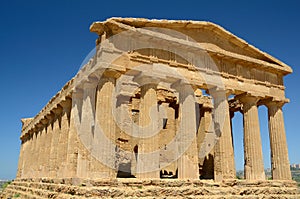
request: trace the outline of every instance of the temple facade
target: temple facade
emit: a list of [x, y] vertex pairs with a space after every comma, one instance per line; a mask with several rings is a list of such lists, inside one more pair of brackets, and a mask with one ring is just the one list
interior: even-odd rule
[[102, 22], [94, 22], [89, 29], [99, 36], [96, 42], [96, 53], [79, 71], [77, 75], [66, 84], [35, 117], [22, 119], [21, 147], [16, 180], [37, 179], [115, 179], [132, 178], [144, 180], [150, 179], [191, 180], [203, 181], [210, 179], [217, 183], [235, 180], [236, 176], [232, 127], [232, 119], [236, 111], [243, 114], [243, 130], [244, 152], [244, 182], [257, 181], [267, 181], [264, 171], [264, 161], [262, 151], [258, 107], [266, 106], [268, 110], [269, 133], [271, 154], [272, 180], [292, 183], [282, 108], [289, 100], [285, 97], [284, 76], [292, 73], [292, 69], [281, 61], [260, 50], [215, 24], [208, 22], [136, 19], [132, 18], [112, 18]]

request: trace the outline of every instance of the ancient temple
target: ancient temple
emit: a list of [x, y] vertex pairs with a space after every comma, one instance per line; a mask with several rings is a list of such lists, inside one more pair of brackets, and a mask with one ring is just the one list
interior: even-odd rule
[[[141, 186], [148, 190], [147, 186], [157, 186], [150, 196], [164, 196], [164, 187], [172, 187], [174, 191], [169, 196], [177, 196], [176, 187], [180, 190], [178, 183], [192, 191], [181, 196], [194, 195], [192, 196], [209, 195], [234, 197], [253, 196], [261, 194], [266, 196], [296, 198], [297, 188], [291, 177], [282, 106], [289, 101], [285, 96], [284, 76], [293, 72], [290, 67], [277, 59], [251, 45], [217, 25], [209, 22], [191, 21], [155, 20], [128, 18], [112, 18], [102, 22], [94, 22], [89, 29], [98, 35], [95, 54], [79, 71], [48, 103], [35, 117], [22, 119], [21, 147], [16, 181], [8, 189], [7, 193], [19, 193], [25, 197], [28, 192], [36, 194], [30, 187], [46, 184], [53, 184], [54, 189], [42, 188], [60, 198], [68, 197], [69, 192], [64, 189], [57, 190], [57, 186], [78, 187], [82, 183], [99, 190], [108, 186], [107, 190], [129, 186], [134, 190]], [[235, 112], [243, 113], [244, 137], [244, 163], [245, 180], [237, 180], [235, 166], [232, 121]], [[262, 150], [258, 110], [258, 106], [267, 106], [272, 168], [272, 180], [266, 180], [263, 161]], [[118, 197], [148, 196], [142, 193], [120, 191]], [[91, 193], [85, 189], [85, 196], [113, 196], [106, 192]], [[228, 192], [213, 193], [211, 186], [227, 187]], [[50, 197], [44, 193], [37, 194], [41, 197]], [[72, 195], [80, 195], [76, 190]]]

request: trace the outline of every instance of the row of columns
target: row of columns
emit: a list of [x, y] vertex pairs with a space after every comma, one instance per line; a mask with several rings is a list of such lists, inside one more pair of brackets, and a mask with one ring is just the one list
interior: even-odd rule
[[[75, 92], [72, 97], [75, 102], [71, 108], [71, 99], [65, 101], [49, 114], [33, 131], [30, 137], [23, 138], [21, 147], [18, 176], [22, 178], [31, 177], [95, 177], [116, 178], [115, 168], [110, 168], [106, 165], [95, 166], [99, 161], [90, 155], [91, 151], [104, 157], [104, 161], [112, 166], [115, 159], [115, 150], [108, 142], [96, 143], [99, 148], [88, 148], [93, 145], [94, 136], [93, 131], [100, 126], [111, 140], [115, 140], [116, 125], [112, 113], [112, 103], [114, 99], [115, 77], [107, 77], [96, 83], [87, 83], [83, 84], [84, 96], [79, 92]], [[178, 179], [199, 179], [197, 140], [196, 134], [197, 130], [196, 105], [192, 95], [188, 90], [190, 86], [182, 84], [179, 89], [179, 119], [180, 123], [177, 140], [179, 157], [178, 162]], [[214, 126], [218, 141], [215, 146], [214, 163], [215, 171], [214, 175], [216, 181], [235, 178], [234, 152], [232, 138], [230, 113], [227, 98], [228, 92], [215, 90], [211, 93], [214, 104], [214, 123], [224, 125]], [[244, 127], [245, 179], [252, 180], [265, 179], [262, 152], [257, 105], [259, 98], [247, 95], [238, 96], [239, 101], [243, 103]], [[267, 102], [271, 148], [272, 170], [273, 179], [291, 179], [288, 157], [282, 110], [283, 103]], [[141, 94], [139, 124], [142, 127], [151, 123], [151, 127], [145, 129], [151, 133], [159, 127], [159, 112], [157, 102], [156, 84], [148, 84], [141, 87]], [[153, 168], [159, 168], [159, 157], [156, 152], [151, 156], [139, 156], [137, 162], [137, 171], [141, 170], [146, 167]], [[146, 153], [157, 149], [158, 137], [153, 135], [150, 139], [142, 139], [139, 143], [139, 153]], [[141, 178], [159, 178], [159, 169], [137, 175]], [[79, 138], [88, 144], [81, 147]], [[224, 94], [226, 98], [219, 97]], [[150, 118], [150, 112], [154, 117]], [[158, 121], [152, 121], [155, 117]], [[190, 143], [186, 148], [186, 143]]]
[[[259, 97], [249, 95], [245, 95], [237, 98], [242, 102], [243, 106], [244, 126], [244, 138], [245, 174], [245, 178], [250, 180], [254, 180], [258, 179], [262, 180], [266, 179], [265, 178], [260, 132], [260, 129], [258, 111], [258, 106], [257, 104], [260, 99]], [[285, 132], [283, 115], [282, 111], [282, 107], [284, 103], [276, 101], [269, 100], [264, 102], [268, 109], [269, 136], [270, 138], [272, 177], [275, 180], [291, 180], [291, 175], [288, 157], [287, 145]]]
[[66, 101], [62, 103], [63, 107], [60, 105], [43, 119], [31, 133], [22, 139], [22, 143], [20, 153], [17, 177], [23, 178], [40, 177], [56, 177], [61, 176], [65, 173], [66, 169], [66, 163], [68, 143], [69, 123], [69, 117], [71, 104], [71, 99], [66, 99]]

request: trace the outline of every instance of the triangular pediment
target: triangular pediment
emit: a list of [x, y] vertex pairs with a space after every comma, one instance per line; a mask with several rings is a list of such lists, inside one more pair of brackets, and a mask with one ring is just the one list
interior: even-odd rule
[[270, 55], [262, 51], [226, 30], [220, 26], [210, 22], [202, 21], [168, 20], [152, 20], [141, 18], [111, 18], [103, 22], [96, 22], [92, 24], [90, 30], [100, 35], [107, 27], [111, 30], [113, 34], [117, 34], [121, 29], [131, 28], [154, 27], [166, 28], [178, 31], [186, 35], [202, 45], [208, 49], [217, 52], [226, 52], [233, 55], [246, 57], [252, 59], [260, 61], [262, 63], [266, 63], [272, 65], [278, 70], [278, 69], [285, 75], [291, 73], [292, 71], [291, 67]]

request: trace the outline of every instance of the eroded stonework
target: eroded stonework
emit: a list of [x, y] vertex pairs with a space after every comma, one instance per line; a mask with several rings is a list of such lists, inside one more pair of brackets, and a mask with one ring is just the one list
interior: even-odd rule
[[[283, 77], [292, 72], [291, 68], [268, 54], [263, 52], [215, 24], [208, 22], [136, 19], [132, 18], [112, 18], [102, 22], [94, 22], [89, 29], [98, 34], [96, 54], [48, 103], [34, 118], [22, 119], [21, 148], [16, 182], [8, 187], [2, 198], [14, 194], [20, 194], [25, 198], [46, 197], [70, 198], [72, 194], [81, 197], [171, 197], [242, 198], [297, 198], [296, 185], [291, 179], [282, 108], [286, 102]], [[237, 111], [242, 112], [244, 119], [245, 180], [236, 180], [232, 126], [231, 121]], [[271, 147], [272, 181], [265, 179], [259, 124], [258, 106], [265, 105], [268, 109], [270, 143]], [[90, 189], [76, 187], [74, 180], [81, 181], [88, 178], [92, 184], [97, 181], [106, 182], [103, 186], [92, 185]], [[114, 188], [116, 184], [132, 190], [121, 191]], [[58, 178], [68, 183], [65, 190], [63, 183], [57, 183]], [[50, 194], [45, 194], [37, 190], [43, 190]], [[138, 184], [138, 192], [134, 184]]]

